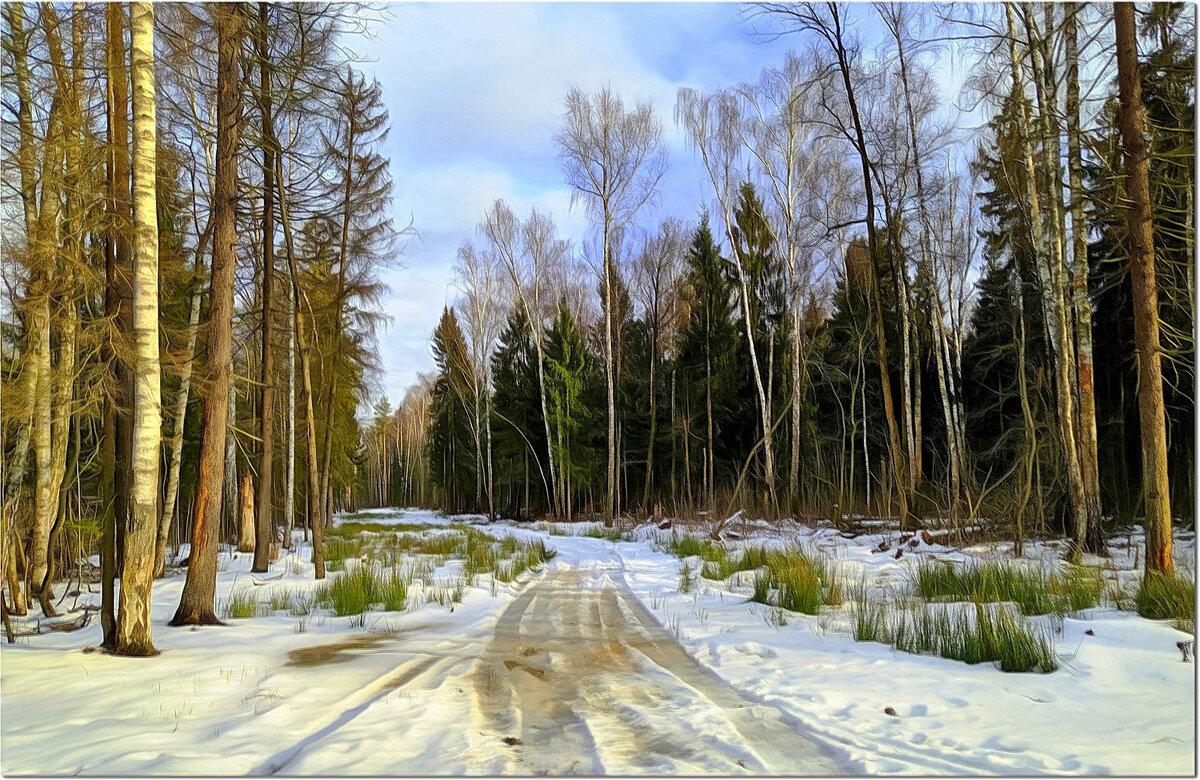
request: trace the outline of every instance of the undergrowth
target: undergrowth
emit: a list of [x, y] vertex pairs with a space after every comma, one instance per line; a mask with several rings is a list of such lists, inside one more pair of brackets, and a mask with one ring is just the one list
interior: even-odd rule
[[1137, 612], [1145, 618], [1160, 620], [1173, 620], [1177, 628], [1191, 633], [1194, 629], [1195, 613], [1195, 585], [1194, 580], [1181, 573], [1170, 575], [1151, 573], [1143, 578], [1137, 592], [1135, 601]]
[[926, 600], [970, 601], [977, 603], [1011, 602], [1026, 616], [1052, 614], [1058, 616], [1069, 615], [1098, 605], [1104, 583], [1098, 570], [1084, 567], [1070, 567], [1062, 573], [1045, 568], [1035, 569], [1008, 562], [986, 561], [963, 567], [958, 567], [934, 561], [923, 561], [914, 568], [912, 580], [917, 595]]
[[908, 609], [879, 601], [867, 600], [864, 586], [856, 597], [854, 635], [856, 641], [872, 641], [891, 645], [904, 652], [935, 655], [972, 664], [995, 663], [1004, 672], [1050, 672], [1058, 668], [1052, 642], [1046, 631], [1035, 627], [1009, 606], [978, 603], [970, 605], [920, 603]]

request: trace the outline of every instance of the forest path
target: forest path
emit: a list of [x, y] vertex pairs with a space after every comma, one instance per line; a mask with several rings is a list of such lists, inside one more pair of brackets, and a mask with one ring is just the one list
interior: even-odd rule
[[[555, 565], [529, 584], [500, 615], [493, 631], [475, 632], [450, 640], [423, 637], [419, 630], [391, 639], [378, 638], [317, 648], [342, 652], [344, 660], [377, 668], [376, 677], [337, 700], [319, 708], [306, 736], [283, 747], [248, 773], [255, 775], [326, 773], [341, 764], [336, 756], [368, 750], [379, 774], [407, 774], [416, 767], [443, 766], [446, 771], [493, 775], [640, 774], [745, 774], [831, 775], [845, 772], [775, 707], [754, 702], [698, 664], [653, 617], [626, 586], [621, 559], [600, 555], [577, 566]], [[412, 719], [456, 723], [466, 742], [415, 744], [421, 737], [386, 725]]]
[[625, 584], [622, 571], [599, 563], [592, 569], [557, 569], [533, 584], [501, 615], [492, 639], [475, 670], [476, 701], [485, 732], [508, 737], [508, 755], [490, 768], [506, 774], [602, 774], [608, 771], [659, 773], [730, 773], [822, 775], [840, 774], [839, 767], [819, 746], [787, 723], [776, 708], [754, 703], [692, 659], [655, 620]]

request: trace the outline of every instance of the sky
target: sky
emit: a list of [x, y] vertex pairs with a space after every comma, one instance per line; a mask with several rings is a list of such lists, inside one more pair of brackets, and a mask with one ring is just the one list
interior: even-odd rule
[[[348, 42], [364, 59], [361, 70], [380, 81], [392, 128], [383, 151], [390, 159], [394, 186], [394, 216], [397, 226], [411, 225], [417, 233], [408, 240], [398, 266], [382, 273], [390, 289], [383, 307], [390, 320], [378, 339], [383, 374], [380, 389], [395, 406], [418, 373], [434, 369], [428, 341], [444, 306], [453, 302], [452, 269], [460, 243], [476, 237], [474, 228], [494, 199], [501, 198], [522, 218], [534, 206], [553, 215], [562, 235], [577, 245], [593, 235], [580, 203], [573, 207], [552, 140], [562, 121], [564, 96], [572, 85], [590, 92], [609, 85], [630, 105], [649, 99], [662, 123], [670, 162], [656, 201], [638, 215], [637, 224], [650, 227], [671, 214], [692, 222], [712, 198], [707, 178], [672, 119], [676, 93], [683, 85], [707, 91], [757, 79], [763, 68], [781, 64], [787, 51], [804, 47], [795, 36], [766, 41], [739, 17], [739, 5], [728, 3], [409, 3], [390, 5], [369, 38]], [[860, 27], [872, 26], [865, 4], [852, 17]], [[861, 29], [865, 42], [877, 36], [876, 29]]]

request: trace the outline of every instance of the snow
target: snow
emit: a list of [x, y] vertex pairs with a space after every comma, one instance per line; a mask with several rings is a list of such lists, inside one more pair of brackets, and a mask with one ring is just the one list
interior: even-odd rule
[[[7, 774], [481, 774], [513, 771], [512, 756], [527, 748], [506, 748], [494, 717], [482, 712], [477, 673], [506, 609], [546, 578], [576, 575], [581, 587], [627, 589], [702, 667], [767, 715], [804, 731], [850, 774], [1195, 774], [1195, 664], [1182, 662], [1176, 643], [1186, 637], [1167, 623], [1101, 608], [1063, 621], [1054, 640], [1061, 667], [1051, 674], [1006, 674], [989, 666], [896, 652], [883, 644], [855, 642], [846, 627], [848, 606], [815, 616], [785, 614], [747, 601], [749, 574], [734, 575], [727, 584], [702, 579], [692, 593], [680, 593], [680, 560], [656, 547], [657, 528], [641, 525], [626, 543], [548, 533], [549, 525], [477, 524], [484, 532], [543, 540], [559, 554], [539, 573], [525, 574], [514, 586], [479, 581], [453, 609], [420, 600], [404, 613], [373, 611], [364, 620], [315, 615], [304, 619], [282, 612], [214, 627], [169, 628], [184, 580], [178, 573], [155, 583], [152, 604], [156, 658], [124, 659], [86, 650], [100, 643], [100, 626], [23, 638], [0, 652], [0, 769]], [[589, 765], [610, 773], [728, 773], [730, 755], [753, 769], [753, 753], [740, 746], [727, 718], [661, 665], [605, 694], [619, 713], [609, 720], [585, 716], [596, 754]], [[956, 560], [1009, 554], [1006, 546], [980, 545], [962, 551], [927, 544], [897, 560], [889, 553], [873, 553], [886, 531], [845, 539], [834, 530], [737, 522], [744, 543], [800, 544], [836, 557], [846, 577], [902, 584], [913, 559], [924, 555]], [[301, 547], [260, 574], [250, 574], [251, 555], [221, 553], [217, 604], [237, 589], [250, 588], [263, 600], [274, 589], [313, 589], [310, 547]], [[621, 746], [623, 721], [696, 744], [693, 750], [652, 763]], [[351, 520], [442, 526], [481, 519], [399, 508], [358, 513]], [[1106, 577], [1129, 580], [1140, 540], [1136, 535], [1114, 544]], [[1046, 565], [1061, 553], [1054, 545], [1037, 544], [1025, 550], [1031, 565]], [[1194, 572], [1194, 536], [1176, 543], [1179, 560]], [[581, 533], [594, 525], [571, 524], [558, 533]], [[638, 693], [644, 688], [665, 691], [666, 701]]]

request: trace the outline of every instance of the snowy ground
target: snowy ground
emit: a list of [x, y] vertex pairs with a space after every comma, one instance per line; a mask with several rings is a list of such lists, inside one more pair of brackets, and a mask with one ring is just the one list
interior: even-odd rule
[[[122, 659], [86, 650], [100, 642], [99, 627], [22, 639], [0, 651], [0, 768], [6, 774], [350, 774], [651, 773], [1158, 774], [1191, 775], [1195, 772], [1195, 665], [1183, 662], [1175, 644], [1186, 637], [1167, 623], [1102, 609], [1063, 622], [1055, 641], [1061, 668], [1050, 674], [1005, 674], [994, 668], [896, 652], [885, 645], [853, 641], [842, 608], [811, 618], [747, 603], [747, 585], [702, 581], [691, 593], [680, 593], [680, 560], [655, 548], [653, 527], [641, 527], [626, 542], [548, 534], [548, 526], [479, 525], [491, 534], [543, 539], [559, 553], [542, 572], [524, 575], [514, 587], [482, 580], [451, 608], [423, 601], [418, 590], [407, 612], [373, 612], [365, 618], [293, 617], [286, 612], [196, 629], [167, 628], [184, 580], [179, 574], [154, 584], [153, 612], [156, 659]], [[999, 551], [984, 546], [956, 552], [926, 545], [901, 559], [871, 552], [882, 536], [843, 538], [830, 529], [770, 529], [748, 524], [741, 534], [822, 549], [838, 559], [847, 576], [901, 583], [913, 558], [987, 556]], [[217, 602], [246, 587], [266, 599], [272, 590], [312, 588], [310, 550], [302, 548], [261, 575], [249, 574], [250, 555], [222, 556]], [[358, 520], [448, 525], [452, 520], [431, 512], [388, 510]], [[1138, 538], [1115, 546], [1109, 577], [1128, 578]], [[1194, 542], [1186, 539], [1176, 553], [1194, 572]], [[1054, 549], [1035, 546], [1027, 556], [1051, 558]]]

